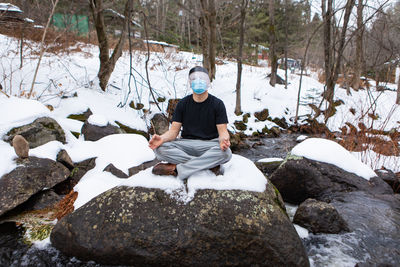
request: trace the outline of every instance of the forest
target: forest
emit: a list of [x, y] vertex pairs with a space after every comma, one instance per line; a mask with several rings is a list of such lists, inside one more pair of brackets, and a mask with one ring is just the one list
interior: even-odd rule
[[[288, 69], [285, 58], [293, 59], [301, 69], [309, 68], [320, 72], [320, 78], [326, 85], [325, 99], [333, 104], [334, 88], [338, 81], [345, 87], [351, 87], [356, 90], [363, 85], [363, 79], [374, 79], [379, 87], [387, 82], [396, 83], [396, 69], [399, 65], [400, 37], [400, 2], [391, 0], [359, 0], [337, 1], [289, 0], [279, 1], [253, 0], [241, 1], [237, 0], [171, 1], [158, 0], [134, 1], [110, 1], [104, 0], [88, 1], [82, 0], [62, 1], [24, 1], [10, 1], [25, 10], [23, 15], [44, 26], [50, 18], [50, 25], [55, 26], [61, 34], [54, 36], [53, 42], [64, 42], [67, 48], [71, 40], [63, 32], [74, 33], [79, 37], [100, 45], [100, 58], [102, 63], [99, 72], [100, 85], [105, 91], [110, 74], [119, 56], [123, 45], [135, 46], [136, 40], [156, 40], [178, 46], [181, 51], [192, 51], [203, 55], [202, 65], [210, 71], [211, 78], [215, 76], [217, 59], [232, 59], [241, 64], [257, 64], [260, 58], [267, 59], [271, 70], [271, 85], [276, 84], [276, 71], [278, 67]], [[114, 54], [108, 57], [106, 51], [113, 48]], [[330, 105], [326, 112], [331, 113], [334, 106]], [[242, 73], [238, 68], [238, 77]], [[143, 45], [137, 44], [145, 50]], [[397, 104], [400, 99], [398, 93]]]

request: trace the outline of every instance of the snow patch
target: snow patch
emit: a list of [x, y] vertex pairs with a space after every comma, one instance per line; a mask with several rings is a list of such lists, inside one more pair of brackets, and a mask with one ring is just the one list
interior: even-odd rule
[[285, 160], [281, 158], [262, 158], [264, 159], [260, 159], [256, 162], [264, 163], [275, 162], [279, 162]]
[[103, 127], [108, 125], [108, 121], [105, 117], [101, 115], [93, 114], [88, 119], [88, 123], [92, 125]]
[[353, 156], [351, 153], [335, 142], [330, 140], [319, 138], [310, 138], [297, 145], [292, 149], [291, 154], [308, 158], [314, 160], [327, 163], [332, 164], [344, 170], [355, 174], [364, 178], [368, 180], [376, 175], [374, 171], [369, 167]]

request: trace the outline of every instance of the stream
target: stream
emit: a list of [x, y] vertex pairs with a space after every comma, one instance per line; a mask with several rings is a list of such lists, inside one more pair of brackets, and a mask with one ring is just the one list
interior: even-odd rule
[[[303, 228], [295, 226], [302, 238], [303, 243], [309, 256], [311, 266], [354, 266], [359, 262], [366, 262], [370, 257], [371, 252], [365, 249], [362, 237], [366, 232], [353, 232], [342, 234], [321, 234], [313, 235]], [[67, 257], [50, 245], [42, 247], [39, 245], [29, 246], [23, 243], [21, 238], [24, 233], [24, 229], [14, 223], [9, 222], [0, 224], [0, 266], [97, 266], [107, 266], [97, 264], [93, 261], [83, 262], [73, 257]], [[255, 161], [264, 158], [285, 158], [287, 153], [297, 144], [296, 139], [298, 135], [283, 134], [277, 138], [259, 138], [251, 139], [246, 141], [250, 148], [234, 152]], [[287, 204], [287, 211], [290, 218], [292, 219], [297, 208], [298, 207]], [[373, 242], [373, 234], [369, 240]]]

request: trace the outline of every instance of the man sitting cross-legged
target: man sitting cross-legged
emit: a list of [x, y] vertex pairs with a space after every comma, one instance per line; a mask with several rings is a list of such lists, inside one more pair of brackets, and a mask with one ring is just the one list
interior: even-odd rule
[[[228, 121], [224, 104], [220, 99], [208, 93], [210, 82], [207, 70], [202, 67], [196, 66], [189, 71], [189, 84], [194, 93], [185, 97], [179, 101], [174, 112], [170, 129], [165, 133], [160, 136], [155, 134], [149, 142], [149, 147], [155, 151], [157, 159], [168, 162], [169, 163], [158, 163], [152, 170], [153, 174], [162, 175], [174, 175], [181, 179], [186, 179], [194, 173], [201, 170], [211, 169], [216, 173], [220, 165], [230, 161], [232, 154], [230, 148], [229, 134], [227, 130], [227, 125]], [[181, 139], [176, 139], [181, 129], [182, 127]]]

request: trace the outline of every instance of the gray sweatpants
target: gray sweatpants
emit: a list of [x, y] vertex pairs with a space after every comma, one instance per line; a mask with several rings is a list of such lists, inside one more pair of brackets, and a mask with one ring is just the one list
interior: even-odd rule
[[165, 161], [170, 163], [177, 164], [178, 177], [181, 179], [185, 179], [194, 173], [198, 171], [212, 168], [229, 161], [232, 157], [232, 153], [230, 149], [223, 151], [220, 149], [219, 142], [219, 138], [209, 140], [178, 139], [163, 144], [155, 150], [156, 156], [158, 160]]

